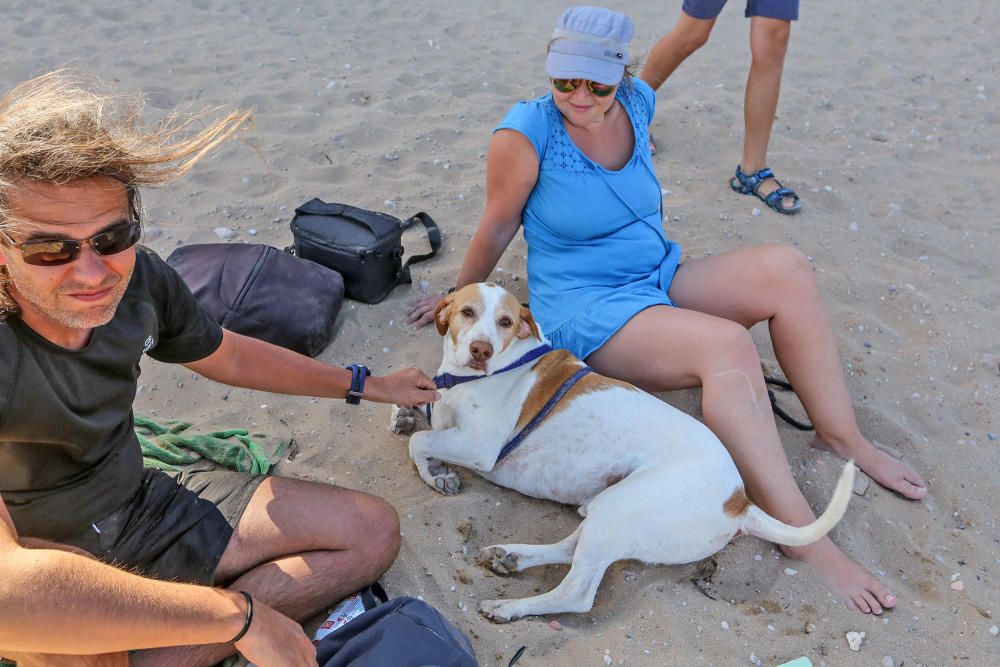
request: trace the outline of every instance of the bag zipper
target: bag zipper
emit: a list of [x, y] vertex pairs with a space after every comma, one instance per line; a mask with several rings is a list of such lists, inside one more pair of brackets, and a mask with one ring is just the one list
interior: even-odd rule
[[385, 245], [392, 238], [387, 236], [376, 240], [379, 242], [370, 247], [342, 244], [338, 243], [327, 238], [309, 233], [300, 228], [293, 231], [293, 235], [297, 235], [318, 245], [343, 251], [350, 251], [362, 258], [369, 254], [373, 254], [383, 250], [381, 246]]
[[273, 248], [266, 246], [251, 271], [241, 290], [237, 296], [231, 309], [233, 311], [238, 311], [249, 292], [257, 276], [260, 272], [270, 252]]

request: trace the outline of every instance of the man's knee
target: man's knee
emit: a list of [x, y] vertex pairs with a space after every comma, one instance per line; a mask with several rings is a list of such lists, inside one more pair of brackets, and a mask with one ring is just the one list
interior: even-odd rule
[[366, 501], [368, 505], [364, 511], [364, 518], [369, 527], [362, 539], [355, 547], [362, 556], [365, 563], [371, 565], [372, 581], [387, 570], [395, 560], [399, 552], [401, 543], [399, 517], [393, 506], [383, 499], [373, 496], [368, 496]]

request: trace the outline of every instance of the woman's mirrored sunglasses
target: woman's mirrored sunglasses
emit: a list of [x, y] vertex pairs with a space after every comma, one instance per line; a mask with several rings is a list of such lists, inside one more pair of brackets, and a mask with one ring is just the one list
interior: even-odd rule
[[138, 243], [141, 235], [141, 226], [138, 220], [123, 222], [88, 239], [79, 240], [69, 239], [42, 239], [26, 241], [21, 243], [11, 243], [12, 246], [19, 249], [26, 264], [38, 266], [55, 266], [67, 264], [79, 258], [83, 244], [89, 244], [96, 254], [103, 256], [113, 255], [125, 251]]
[[597, 97], [606, 97], [610, 95], [615, 91], [617, 84], [603, 84], [588, 80], [578, 79], [556, 79], [551, 79], [553, 87], [557, 90], [563, 93], [570, 93], [577, 89], [581, 84], [585, 83], [590, 93]]

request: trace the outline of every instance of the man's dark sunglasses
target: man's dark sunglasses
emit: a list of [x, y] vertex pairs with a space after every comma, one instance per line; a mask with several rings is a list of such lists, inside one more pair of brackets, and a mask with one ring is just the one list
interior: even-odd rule
[[70, 263], [79, 258], [83, 245], [88, 243], [97, 255], [108, 256], [123, 252], [138, 243], [141, 235], [141, 226], [138, 220], [123, 222], [88, 239], [78, 240], [68, 239], [34, 240], [10, 244], [20, 250], [26, 264], [38, 266], [56, 266]]

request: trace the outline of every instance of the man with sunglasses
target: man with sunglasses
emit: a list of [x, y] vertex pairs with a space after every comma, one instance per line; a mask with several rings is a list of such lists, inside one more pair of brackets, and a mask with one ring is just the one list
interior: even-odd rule
[[[316, 664], [313, 650], [298, 623], [378, 578], [394, 560], [399, 548], [398, 519], [391, 505], [374, 496], [323, 484], [215, 470], [186, 471], [175, 478], [144, 467], [130, 412], [143, 356], [178, 364], [217, 382], [278, 393], [418, 404], [436, 399], [433, 382], [413, 367], [381, 378], [326, 365], [287, 350], [223, 330], [200, 307], [177, 274], [150, 250], [137, 246], [141, 231], [138, 186], [175, 178], [239, 127], [248, 116], [234, 112], [191, 137], [170, 126], [145, 131], [133, 109], [58, 72], [20, 85], [0, 100], [0, 604], [0, 655], [14, 651], [23, 664], [65, 664], [39, 653], [91, 653], [202, 641], [207, 646], [166, 649], [131, 655], [132, 665], [210, 665], [239, 649], [260, 666]], [[227, 587], [232, 591], [213, 596], [164, 580]], [[82, 553], [161, 581], [124, 574], [85, 559]], [[123, 664], [121, 654], [93, 664]], [[40, 582], [37, 571], [53, 573]]]

